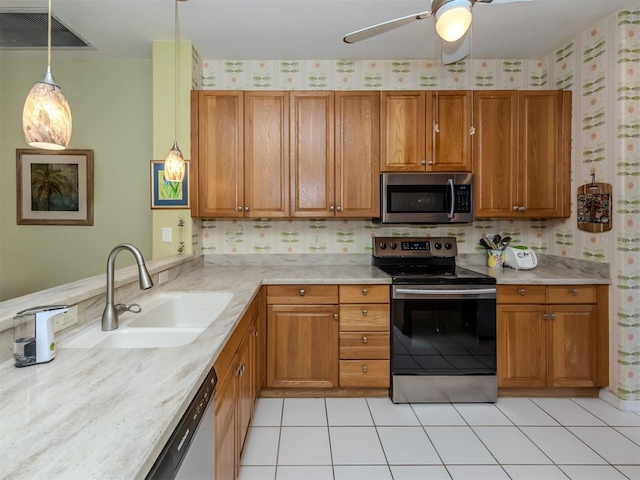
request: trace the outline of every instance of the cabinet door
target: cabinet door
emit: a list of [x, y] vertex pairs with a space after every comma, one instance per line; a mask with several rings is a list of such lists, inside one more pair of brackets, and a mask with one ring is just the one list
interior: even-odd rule
[[517, 203], [516, 197], [518, 188], [516, 181], [518, 106], [518, 91], [479, 91], [474, 93], [474, 124], [476, 130], [473, 139], [473, 169], [475, 180], [475, 205], [476, 217], [516, 217], [518, 212], [513, 210]]
[[519, 96], [519, 121], [518, 186], [517, 205], [525, 209], [518, 216], [538, 218], [570, 217], [569, 185], [570, 181], [570, 160], [567, 155], [567, 147], [570, 143], [570, 129], [566, 132], [566, 124], [570, 119], [570, 100], [568, 104], [569, 111], [565, 113], [566, 99], [570, 98], [570, 92], [556, 91], [520, 91]]
[[335, 179], [334, 168], [334, 93], [329, 91], [298, 91], [290, 93], [290, 145], [291, 167], [291, 217], [333, 217], [335, 209], [334, 190]]
[[589, 387], [597, 385], [598, 338], [597, 329], [597, 305], [548, 305], [549, 351], [549, 386], [560, 387]]
[[267, 319], [267, 387], [288, 387], [329, 388], [338, 386], [338, 307], [334, 305], [269, 305]]
[[244, 442], [249, 425], [253, 408], [254, 383], [253, 376], [255, 375], [252, 354], [253, 347], [254, 329], [250, 326], [246, 333], [237, 353], [237, 359], [236, 364], [238, 365], [237, 378], [237, 439], [237, 448], [238, 454], [240, 457], [244, 444]]
[[381, 107], [380, 148], [381, 172], [408, 171], [425, 171], [427, 160], [427, 137], [431, 140], [431, 132], [426, 133], [426, 91], [383, 91], [380, 95]]
[[442, 172], [460, 171], [471, 172], [471, 136], [470, 132], [471, 124], [471, 91], [457, 91], [445, 91], [429, 92], [433, 99], [433, 140], [433, 158], [427, 160], [427, 171]]
[[545, 312], [545, 307], [541, 305], [497, 305], [497, 371], [499, 387], [541, 387], [546, 386], [546, 366], [547, 362], [546, 339], [546, 326], [542, 317]]
[[336, 217], [380, 217], [379, 138], [379, 92], [373, 91], [364, 92], [335, 92], [335, 196]]
[[245, 108], [245, 177], [245, 195], [244, 208], [246, 217], [289, 217], [289, 150], [288, 139], [289, 103], [288, 92], [245, 92], [244, 102]]
[[198, 174], [194, 179], [197, 183], [196, 195], [197, 207], [197, 215], [201, 217], [242, 217], [244, 208], [243, 127], [243, 91], [199, 91], [197, 112], [192, 112], [192, 126], [196, 133], [192, 133], [192, 142], [198, 142], [191, 161], [197, 164], [190, 172]]
[[215, 405], [215, 478], [222, 480], [235, 480], [236, 474], [236, 468], [238, 464], [237, 458], [236, 437], [236, 380], [234, 368], [231, 367], [222, 381], [218, 383], [214, 399]]

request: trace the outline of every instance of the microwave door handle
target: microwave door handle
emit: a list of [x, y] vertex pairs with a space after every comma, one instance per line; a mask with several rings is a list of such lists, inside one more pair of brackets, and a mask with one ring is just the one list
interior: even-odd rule
[[449, 178], [447, 181], [450, 191], [450, 209], [447, 215], [448, 219], [452, 219], [454, 215], [455, 203], [455, 193], [453, 179]]

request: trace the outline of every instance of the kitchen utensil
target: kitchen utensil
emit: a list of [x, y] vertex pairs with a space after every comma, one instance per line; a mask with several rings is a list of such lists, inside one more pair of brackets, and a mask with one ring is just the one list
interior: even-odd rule
[[486, 238], [484, 237], [480, 239], [479, 243], [485, 248], [489, 250], [493, 249], [492, 248], [491, 244], [490, 246], [490, 241]]
[[493, 242], [497, 249], [498, 248], [499, 248], [500, 243], [502, 238], [501, 235], [497, 234], [495, 234], [492, 239]]
[[511, 241], [511, 237], [509, 236], [502, 238], [499, 245], [499, 249], [503, 250], [508, 246]]
[[497, 249], [497, 247], [493, 242], [492, 240], [488, 238], [486, 234], [484, 234], [482, 238], [487, 244], [489, 249], [493, 249], [493, 250]]

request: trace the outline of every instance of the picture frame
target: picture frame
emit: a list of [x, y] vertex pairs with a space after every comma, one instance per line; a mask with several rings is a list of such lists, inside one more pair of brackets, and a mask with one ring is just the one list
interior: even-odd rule
[[151, 209], [189, 209], [189, 162], [185, 161], [185, 175], [182, 182], [168, 182], [164, 181], [164, 160], [151, 160], [150, 164], [151, 182]]
[[17, 209], [17, 225], [54, 225], [77, 226], [94, 226], [94, 189], [93, 150], [83, 149], [53, 151], [33, 149], [16, 149]]

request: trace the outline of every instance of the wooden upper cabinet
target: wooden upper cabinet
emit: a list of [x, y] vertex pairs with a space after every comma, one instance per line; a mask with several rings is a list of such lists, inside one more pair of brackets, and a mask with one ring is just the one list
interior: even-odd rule
[[570, 216], [571, 91], [480, 91], [474, 93], [475, 134], [473, 138], [473, 169], [476, 181], [476, 217], [560, 218]]
[[476, 216], [486, 217], [509, 216], [517, 216], [512, 208], [517, 202], [518, 185], [516, 180], [517, 172], [516, 166], [518, 134], [518, 91], [479, 91], [474, 93], [474, 112], [475, 134], [473, 138], [473, 169], [475, 180], [475, 200]]
[[446, 91], [428, 92], [432, 99], [434, 115], [433, 126], [433, 157], [427, 160], [427, 171], [441, 172], [464, 171], [471, 172], [471, 95], [470, 91], [453, 90], [455, 91]]
[[190, 166], [192, 182], [191, 195], [192, 215], [198, 217], [243, 217], [244, 184], [243, 142], [243, 92], [233, 91], [193, 91], [191, 104], [192, 142], [192, 152]]
[[288, 92], [263, 92], [245, 92], [244, 103], [245, 107], [244, 124], [245, 140], [245, 171], [244, 182], [245, 188], [244, 208], [246, 217], [289, 217], [289, 132], [288, 128], [289, 104]]
[[296, 91], [290, 93], [290, 144], [291, 166], [291, 217], [319, 217], [332, 216], [335, 209], [334, 203], [334, 134], [334, 91]]
[[335, 92], [335, 216], [340, 217], [378, 217], [380, 213], [379, 144], [379, 92], [373, 91], [361, 92]]
[[471, 171], [471, 96], [469, 91], [382, 91], [381, 96], [381, 172], [416, 172], [433, 171], [437, 172], [464, 171]]
[[427, 137], [431, 148], [431, 136], [427, 136], [426, 128], [427, 108], [426, 101], [427, 95], [425, 91], [384, 91], [380, 92], [381, 111], [380, 147], [381, 171], [385, 172], [406, 171], [425, 171], [427, 159]]
[[570, 196], [570, 149], [571, 127], [571, 92], [557, 91], [520, 91], [519, 96], [519, 130], [518, 153], [519, 163], [518, 182], [521, 186], [518, 202], [519, 214], [525, 217], [543, 218], [560, 217], [569, 217], [571, 213]]

